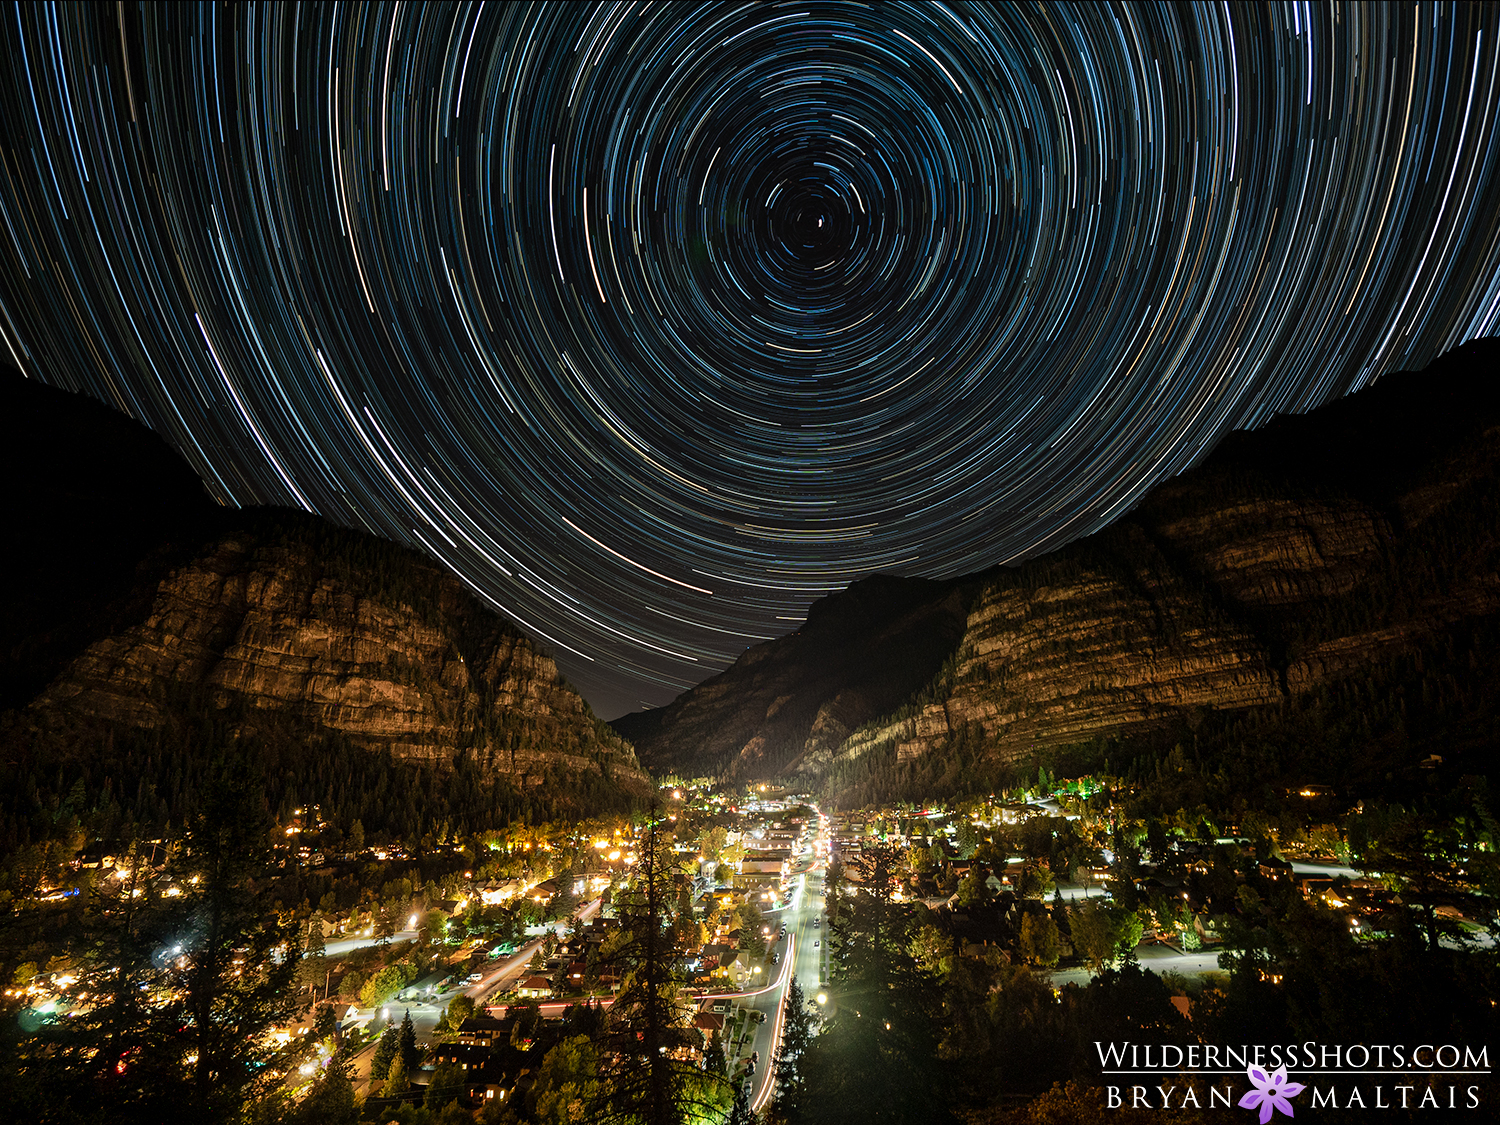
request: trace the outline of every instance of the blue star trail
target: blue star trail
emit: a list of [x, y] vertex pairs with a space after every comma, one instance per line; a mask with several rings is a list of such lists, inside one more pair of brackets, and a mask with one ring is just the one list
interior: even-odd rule
[[799, 4], [14, 5], [0, 12], [8, 68], [0, 80], [0, 356], [34, 379], [94, 395], [150, 425], [180, 449], [223, 504], [291, 504], [429, 551], [548, 646], [602, 715], [662, 702], [802, 619], [811, 600], [874, 571], [945, 577], [1032, 555], [1099, 528], [1233, 429], [1310, 408], [1496, 329], [1500, 308], [1499, 10], [1493, 5]]

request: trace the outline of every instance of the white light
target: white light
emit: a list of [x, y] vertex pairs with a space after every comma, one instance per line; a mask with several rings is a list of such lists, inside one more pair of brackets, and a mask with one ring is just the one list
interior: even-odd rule
[[414, 929], [417, 925], [418, 917], [415, 913], [409, 917], [408, 927]]

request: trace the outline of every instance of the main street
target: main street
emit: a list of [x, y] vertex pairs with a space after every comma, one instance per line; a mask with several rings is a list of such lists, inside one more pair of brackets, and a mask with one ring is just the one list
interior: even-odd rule
[[773, 1093], [774, 1057], [785, 1019], [785, 999], [789, 981], [795, 976], [806, 1001], [814, 1002], [819, 990], [819, 967], [827, 930], [823, 924], [824, 904], [821, 894], [825, 864], [817, 860], [800, 875], [789, 906], [770, 916], [778, 933], [780, 924], [786, 924], [788, 934], [778, 945], [782, 953], [781, 972], [771, 988], [751, 999], [751, 1008], [767, 1013], [764, 1022], [750, 1025], [755, 1029], [750, 1051], [759, 1055], [751, 1087], [751, 1105], [758, 1113]]
[[[812, 1001], [818, 992], [821, 943], [827, 939], [827, 929], [823, 925], [823, 901], [821, 895], [827, 862], [818, 858], [813, 847], [794, 864], [790, 898], [786, 906], [765, 913], [771, 929], [769, 948], [781, 955], [775, 978], [760, 988], [726, 995], [736, 1006], [762, 1014], [761, 1022], [750, 1022], [751, 1041], [735, 1052], [726, 1041], [726, 1050], [730, 1052], [731, 1073], [738, 1073], [741, 1063], [758, 1055], [750, 1085], [751, 1105], [758, 1112], [770, 1098], [774, 1087], [774, 1055], [785, 1019], [785, 997], [790, 980], [795, 976], [807, 1000]], [[785, 938], [776, 939], [783, 924], [787, 931]]]

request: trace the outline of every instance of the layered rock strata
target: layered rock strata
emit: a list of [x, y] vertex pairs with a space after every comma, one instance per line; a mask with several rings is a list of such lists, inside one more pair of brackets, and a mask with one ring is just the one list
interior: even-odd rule
[[[905, 762], [944, 752], [959, 738], [998, 757], [1019, 758], [1033, 748], [1125, 736], [1200, 720], [1205, 712], [1271, 707], [1344, 677], [1356, 676], [1500, 613], [1500, 410], [1487, 373], [1500, 367], [1496, 341], [1468, 344], [1421, 373], [1402, 373], [1308, 415], [1279, 418], [1260, 431], [1230, 435], [1204, 464], [1158, 487], [1113, 527], [1043, 557], [955, 584], [968, 606], [947, 655], [926, 651], [933, 677], [912, 694], [861, 697], [862, 710], [884, 716], [858, 726], [842, 703], [848, 688], [799, 655], [792, 637], [757, 647], [729, 671], [691, 691], [648, 721], [626, 718], [646, 763], [669, 758], [680, 768], [697, 744], [699, 764], [750, 777], [800, 770], [811, 777], [878, 750]], [[873, 663], [898, 664], [910, 639], [857, 630], [821, 638], [826, 653], [852, 652]], [[767, 684], [763, 697], [797, 699], [803, 721], [794, 729], [776, 722], [777, 708], [741, 705], [739, 686]], [[818, 727], [812, 719], [824, 714], [846, 718]], [[902, 610], [920, 620], [920, 605]]]
[[646, 784], [631, 748], [596, 721], [581, 697], [564, 683], [551, 658], [537, 653], [525, 638], [482, 609], [437, 568], [410, 561], [431, 596], [420, 608], [378, 591], [379, 581], [356, 566], [332, 566], [314, 545], [290, 535], [241, 530], [225, 534], [189, 563], [172, 570], [159, 583], [146, 618], [88, 646], [36, 700], [30, 710], [39, 720], [68, 715], [144, 728], [158, 727], [190, 695], [232, 712], [254, 727], [259, 718], [315, 736], [340, 735], [356, 746], [388, 749], [397, 757], [442, 763], [466, 753], [524, 785], [540, 780], [549, 769], [590, 770], [605, 762], [624, 784]]

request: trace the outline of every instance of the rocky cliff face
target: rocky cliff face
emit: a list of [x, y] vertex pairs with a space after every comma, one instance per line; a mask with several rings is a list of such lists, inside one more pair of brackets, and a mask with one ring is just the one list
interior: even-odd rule
[[287, 516], [292, 530], [241, 529], [226, 533], [186, 565], [175, 568], [160, 581], [146, 618], [90, 645], [35, 701], [29, 710], [41, 720], [65, 714], [149, 729], [167, 723], [175, 699], [193, 693], [255, 725], [258, 716], [299, 727], [314, 736], [338, 734], [359, 747], [388, 749], [398, 758], [443, 762], [466, 753], [523, 786], [540, 781], [550, 767], [590, 770], [605, 759], [620, 779], [641, 788], [645, 782], [629, 746], [597, 724], [584, 701], [563, 682], [551, 658], [538, 654], [524, 637], [488, 615], [437, 568], [410, 561], [432, 598], [421, 607], [381, 593], [359, 566], [336, 567], [296, 531], [303, 519]]
[[[908, 760], [941, 748], [956, 733], [971, 725], [1004, 754], [1035, 745], [1086, 740], [1099, 731], [1121, 731], [1194, 706], [1242, 707], [1276, 701], [1279, 691], [1274, 668], [1257, 639], [1200, 594], [1138, 530], [1129, 525], [1120, 531], [1124, 549], [1117, 555], [1061, 559], [989, 583], [970, 615], [951, 682], [915, 715], [863, 733], [845, 752], [854, 754], [895, 738], [899, 760]], [[831, 759], [811, 758], [808, 767], [826, 766]]]
[[[10, 624], [16, 633], [35, 620], [63, 622], [56, 635], [76, 642], [64, 656], [58, 643], [42, 651], [57, 658], [41, 691], [26, 691], [27, 667], [6, 681], [9, 696], [23, 695], [22, 721], [48, 731], [77, 731], [84, 741], [111, 728], [147, 731], [166, 727], [186, 707], [221, 712], [244, 732], [315, 743], [333, 738], [404, 760], [447, 766], [463, 759], [524, 789], [577, 774], [640, 794], [650, 785], [630, 746], [594, 717], [584, 700], [561, 679], [554, 662], [426, 557], [295, 511], [226, 512], [181, 485], [182, 463], [157, 456], [175, 489], [171, 506], [139, 515], [131, 550], [78, 559], [77, 535], [55, 548], [47, 529], [71, 527], [69, 504], [99, 513], [109, 506], [92, 502], [87, 478], [23, 511], [37, 526], [11, 526], [12, 550], [37, 560], [26, 573], [64, 567], [74, 585], [35, 585], [37, 605]], [[149, 432], [94, 405], [43, 388], [11, 384], [2, 388], [43, 435], [31, 450], [28, 471], [49, 480], [46, 458], [73, 465], [70, 435], [79, 412], [97, 424], [95, 438], [120, 465], [141, 465], [140, 447], [164, 453]], [[7, 653], [25, 652], [31, 634], [3, 637]], [[132, 481], [129, 495], [159, 493], [149, 479]]]
[[[734, 764], [750, 777], [786, 766], [815, 778], [873, 754], [901, 765], [941, 757], [961, 742], [968, 752], [1015, 760], [1034, 749], [1191, 725], [1209, 713], [1273, 707], [1341, 678], [1363, 675], [1396, 657], [1500, 614], [1500, 556], [1497, 514], [1500, 418], [1486, 372], [1500, 368], [1500, 347], [1482, 341], [1458, 350], [1421, 373], [1388, 376], [1378, 386], [1307, 415], [1279, 419], [1259, 432], [1231, 435], [1204, 464], [1161, 487], [1108, 530], [1021, 566], [979, 579], [957, 640], [920, 694], [865, 701], [885, 717], [855, 728], [838, 744], [810, 735], [761, 762], [741, 750]], [[676, 701], [636, 743], [647, 763], [683, 744], [682, 716], [693, 715], [693, 736], [707, 745], [752, 747], [765, 736], [766, 720], [725, 705], [720, 676]], [[901, 651], [878, 638], [851, 634], [843, 645], [875, 659], [900, 661]], [[762, 648], [762, 680], [787, 674], [775, 642]], [[837, 694], [806, 700], [804, 709], [835, 705]]]

